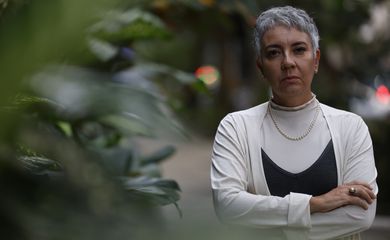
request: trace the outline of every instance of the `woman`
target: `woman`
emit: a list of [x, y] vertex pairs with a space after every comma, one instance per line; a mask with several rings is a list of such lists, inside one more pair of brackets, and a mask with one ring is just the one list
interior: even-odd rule
[[255, 41], [257, 49], [257, 66], [271, 87], [273, 96], [270, 101], [246, 110], [229, 114], [221, 121], [216, 134], [212, 157], [211, 180], [215, 209], [221, 220], [229, 223], [263, 229], [278, 239], [327, 239], [332, 238], [359, 239], [359, 232], [369, 228], [375, 216], [377, 187], [376, 180], [377, 173], [375, 166], [371, 139], [366, 125], [358, 115], [320, 104], [311, 90], [312, 79], [318, 71], [320, 56], [318, 31], [312, 19], [302, 10], [288, 6], [269, 9], [261, 14], [256, 21], [255, 34]]

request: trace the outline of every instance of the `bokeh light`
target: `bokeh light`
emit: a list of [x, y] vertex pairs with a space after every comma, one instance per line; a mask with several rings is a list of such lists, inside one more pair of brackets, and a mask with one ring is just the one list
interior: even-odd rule
[[219, 83], [220, 79], [220, 74], [217, 68], [207, 65], [209, 66], [202, 66], [198, 68], [195, 72], [195, 76], [202, 81], [209, 87], [215, 86]]
[[376, 93], [376, 97], [379, 102], [383, 104], [389, 104], [390, 102], [390, 94], [389, 90], [386, 86], [382, 85], [381, 85], [377, 88]]

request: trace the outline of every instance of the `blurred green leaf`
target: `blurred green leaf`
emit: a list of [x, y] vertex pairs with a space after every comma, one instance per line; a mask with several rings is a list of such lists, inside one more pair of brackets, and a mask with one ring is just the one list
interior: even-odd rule
[[112, 176], [127, 176], [128, 172], [131, 167], [130, 165], [132, 160], [133, 154], [133, 149], [128, 149], [121, 147], [115, 146], [117, 147], [105, 148], [96, 148], [92, 149], [92, 151], [99, 155], [99, 161], [103, 164], [104, 168], [108, 170]]
[[73, 133], [72, 132], [72, 128], [70, 124], [70, 123], [62, 121], [58, 121], [60, 122], [57, 122], [57, 125], [67, 137], [72, 137]]
[[141, 176], [142, 175], [143, 175], [151, 177], [160, 178], [162, 177], [161, 170], [159, 165], [155, 163], [151, 163], [146, 165], [141, 165], [137, 170]]
[[125, 188], [129, 191], [136, 192], [142, 196], [148, 196], [148, 200], [156, 204], [165, 205], [173, 203], [179, 201], [180, 197], [178, 193], [180, 189], [178, 185], [175, 181], [171, 180], [162, 179], [156, 178], [151, 178], [144, 176], [136, 178], [123, 178], [121, 179], [123, 183]]
[[200, 93], [204, 93], [209, 95], [210, 96], [211, 94], [207, 86], [204, 82], [205, 81], [202, 81], [198, 79], [197, 81], [193, 82], [191, 86], [198, 92]]
[[121, 73], [120, 78], [125, 78], [129, 75], [132, 76], [136, 74], [150, 80], [153, 80], [157, 82], [166, 81], [172, 81], [176, 84], [189, 84], [193, 83], [197, 81], [196, 77], [192, 74], [173, 68], [163, 64], [151, 63], [138, 63], [129, 70]]
[[[163, 99], [159, 93], [141, 90], [128, 85], [112, 82], [110, 76], [80, 68], [72, 67], [62, 67], [52, 71], [43, 72], [35, 76], [32, 81], [32, 88], [39, 94], [59, 104], [62, 108], [56, 111], [62, 118], [72, 121], [88, 118], [95, 118], [116, 113], [124, 114], [129, 117], [133, 117], [141, 119], [146, 125], [154, 130], [156, 136], [167, 131], [180, 133], [182, 130], [178, 124], [172, 121], [172, 117], [168, 109], [163, 103]], [[109, 117], [110, 122], [116, 124], [119, 122], [123, 125], [123, 121], [117, 120], [124, 118], [116, 117]], [[132, 129], [132, 126], [127, 125], [126, 129]]]
[[104, 116], [99, 119], [99, 121], [106, 125], [113, 127], [122, 131], [130, 135], [134, 135], [149, 136], [149, 137], [153, 136], [153, 127], [149, 126], [146, 125], [141, 118], [133, 114], [126, 114], [121, 115], [110, 115]]
[[101, 148], [106, 148], [117, 145], [122, 137], [122, 133], [117, 129], [109, 127], [97, 121], [87, 120], [85, 121], [80, 121], [73, 124], [72, 130], [75, 134], [74, 135], [76, 139], [79, 143], [84, 145], [88, 147]]
[[156, 151], [152, 154], [143, 158], [141, 161], [141, 166], [144, 166], [153, 163], [159, 163], [164, 160], [168, 158], [174, 154], [176, 150], [177, 149], [173, 146], [167, 146], [165, 147], [160, 149]]
[[92, 26], [89, 30], [95, 37], [112, 42], [122, 42], [134, 40], [154, 38], [164, 38], [169, 36], [169, 32], [162, 21], [157, 17], [150, 13], [136, 8], [134, 8], [124, 12], [113, 11], [106, 14], [105, 18], [101, 21]]
[[100, 40], [95, 38], [90, 38], [88, 41], [89, 47], [94, 54], [102, 61], [104, 61], [104, 62], [109, 60], [116, 56], [118, 52], [118, 47], [115, 46], [105, 41]]
[[47, 175], [45, 174], [52, 175], [49, 173], [54, 173], [54, 171], [57, 175], [58, 173], [63, 171], [63, 167], [57, 162], [46, 158], [35, 156], [22, 156], [18, 159], [21, 161], [23, 167], [29, 171], [40, 175]]

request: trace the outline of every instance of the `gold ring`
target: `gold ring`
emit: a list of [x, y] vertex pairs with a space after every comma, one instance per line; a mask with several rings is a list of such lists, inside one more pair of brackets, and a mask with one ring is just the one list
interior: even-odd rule
[[349, 190], [349, 194], [354, 195], [356, 194], [357, 190], [356, 188], [352, 187], [350, 187]]

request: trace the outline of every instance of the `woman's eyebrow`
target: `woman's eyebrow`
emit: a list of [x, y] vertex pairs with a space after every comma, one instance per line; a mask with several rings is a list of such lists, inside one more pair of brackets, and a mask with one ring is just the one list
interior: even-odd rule
[[303, 45], [307, 45], [307, 43], [303, 41], [299, 41], [294, 43], [293, 42], [292, 46]]
[[[279, 44], [272, 44], [265, 46], [264, 50], [265, 49], [272, 48], [281, 48], [281, 45]], [[295, 42], [290, 46], [305, 45], [305, 46], [309, 44], [304, 41], [297, 41], [299, 42]]]
[[281, 45], [277, 44], [271, 44], [266, 46], [265, 45], [265, 49], [272, 48], [281, 48]]

